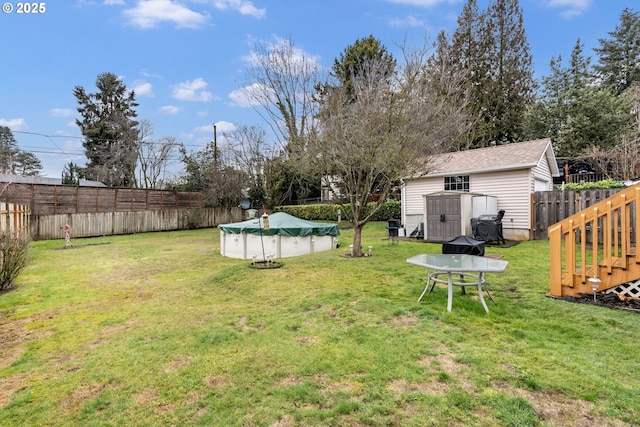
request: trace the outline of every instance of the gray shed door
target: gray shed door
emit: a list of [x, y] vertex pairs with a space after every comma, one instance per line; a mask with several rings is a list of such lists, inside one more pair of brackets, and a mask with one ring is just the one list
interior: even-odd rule
[[427, 217], [426, 218], [426, 236], [427, 240], [437, 242], [442, 242], [450, 240], [460, 235], [461, 229], [461, 203], [460, 196], [456, 195], [438, 195], [436, 196], [430, 196], [426, 198]]

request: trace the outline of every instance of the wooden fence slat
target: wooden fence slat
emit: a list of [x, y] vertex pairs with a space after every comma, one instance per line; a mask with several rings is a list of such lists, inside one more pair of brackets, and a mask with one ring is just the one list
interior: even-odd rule
[[17, 183], [9, 183], [1, 198], [4, 202], [9, 203], [28, 205], [34, 215], [107, 212], [129, 212], [155, 210], [170, 208], [199, 208], [204, 206], [204, 195], [199, 192], [141, 189], [73, 186]]
[[48, 215], [41, 215], [36, 218], [37, 224], [34, 239], [41, 240], [61, 239], [65, 237], [59, 226], [71, 225], [71, 237], [93, 237], [109, 235], [128, 234], [143, 232], [168, 231], [192, 228], [210, 228], [221, 224], [241, 221], [243, 213], [242, 208], [198, 208], [196, 209], [163, 209], [163, 210], [85, 213]]
[[[548, 227], [607, 198], [614, 194], [618, 193], [621, 189], [600, 189], [598, 190], [589, 190], [577, 191], [571, 190], [557, 191], [535, 192], [532, 212], [533, 218], [532, 224], [537, 224], [533, 231], [533, 238], [536, 240], [544, 240], [548, 238]], [[631, 215], [635, 219], [635, 205], [633, 205]], [[630, 230], [632, 238], [635, 239], [635, 230]], [[634, 223], [628, 225], [633, 227]]]

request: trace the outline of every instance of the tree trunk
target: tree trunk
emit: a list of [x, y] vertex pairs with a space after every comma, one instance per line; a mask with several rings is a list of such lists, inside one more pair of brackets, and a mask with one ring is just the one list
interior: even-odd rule
[[358, 223], [354, 225], [353, 250], [352, 252], [354, 257], [359, 257], [363, 256], [362, 249], [361, 245], [362, 245], [361, 241], [362, 237], [362, 229], [364, 225], [363, 223]]

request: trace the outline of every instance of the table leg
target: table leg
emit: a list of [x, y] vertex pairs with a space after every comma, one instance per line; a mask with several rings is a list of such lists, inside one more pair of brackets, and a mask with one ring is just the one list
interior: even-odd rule
[[[430, 269], [427, 269], [427, 282], [425, 287], [423, 291], [418, 300], [418, 302], [421, 301], [421, 300], [426, 293], [429, 288], [429, 287], [431, 280], [432, 275], [431, 277]], [[433, 288], [434, 285], [435, 287], [435, 283], [434, 281], [433, 285], [429, 291], [430, 293]]]
[[487, 314], [488, 312], [489, 314], [489, 310], [483, 296], [483, 286], [484, 274], [483, 272], [479, 272], [478, 277], [478, 292], [480, 300]]
[[448, 280], [448, 299], [447, 310], [450, 312], [452, 309], [453, 289], [452, 272], [448, 270], [447, 274]]

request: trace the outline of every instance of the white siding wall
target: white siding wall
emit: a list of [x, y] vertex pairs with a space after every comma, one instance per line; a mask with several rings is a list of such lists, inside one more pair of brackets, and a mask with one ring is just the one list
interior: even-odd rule
[[505, 238], [517, 240], [528, 239], [530, 226], [530, 204], [533, 182], [530, 178], [530, 169], [526, 169], [478, 174], [470, 176], [470, 191], [497, 197], [497, 210], [505, 210], [505, 215], [502, 221]]
[[[544, 181], [547, 183], [545, 191], [549, 191], [553, 190], [553, 177], [552, 177], [548, 162], [543, 160], [544, 161], [539, 162], [537, 166], [532, 169], [532, 180], [531, 178], [532, 185], [535, 185], [535, 180]], [[534, 186], [531, 191], [534, 192], [535, 190]]]
[[[532, 170], [528, 169], [483, 173], [470, 176], [470, 193], [497, 196], [497, 210], [505, 210], [505, 216], [502, 221], [505, 238], [516, 240], [525, 240], [529, 238], [530, 222], [530, 201], [534, 183]], [[423, 195], [434, 193], [444, 189], [444, 176], [432, 177], [406, 181], [403, 201], [403, 221], [408, 232], [413, 230], [424, 214]], [[540, 167], [533, 170], [538, 170], [539, 176], [545, 176], [545, 167]], [[547, 164], [546, 175], [550, 181], [551, 179]]]

